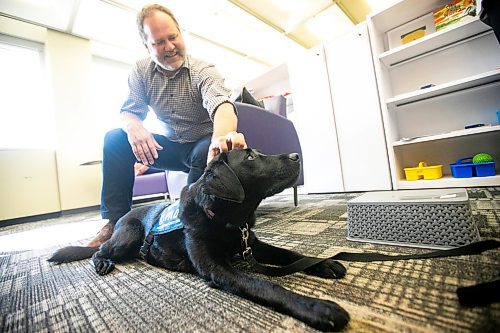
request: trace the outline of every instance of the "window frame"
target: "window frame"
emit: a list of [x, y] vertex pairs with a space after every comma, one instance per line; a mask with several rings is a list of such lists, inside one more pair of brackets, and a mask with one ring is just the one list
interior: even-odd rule
[[[52, 124], [51, 125], [54, 130], [55, 128], [55, 116], [49, 89], [50, 86], [45, 59], [46, 51], [44, 43], [32, 40], [14, 36], [3, 33], [0, 32], [0, 43], [11, 47], [29, 50], [37, 52], [41, 75], [46, 84], [46, 106], [47, 116], [51, 117]], [[51, 137], [47, 137], [47, 144], [42, 146], [33, 145], [35, 146], [12, 146], [6, 145], [2, 142], [0, 142], [0, 150], [34, 150], [32, 149], [40, 150], [55, 150], [56, 142], [55, 134], [53, 133]]]

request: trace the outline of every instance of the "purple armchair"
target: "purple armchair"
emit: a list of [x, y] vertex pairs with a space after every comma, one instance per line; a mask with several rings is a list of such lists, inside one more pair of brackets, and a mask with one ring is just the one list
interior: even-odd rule
[[166, 200], [169, 199], [173, 200], [179, 198], [182, 189], [187, 183], [187, 178], [188, 174], [180, 171], [167, 171], [155, 169], [155, 170], [135, 177], [135, 180], [133, 190], [133, 198], [163, 194]]
[[[286, 118], [256, 106], [237, 102], [236, 105], [238, 112], [238, 131], [244, 134], [248, 147], [257, 149], [266, 154], [298, 153], [302, 161], [302, 153], [300, 144], [296, 130], [292, 122]], [[155, 194], [165, 194], [166, 198], [175, 199], [179, 197], [182, 189], [187, 184], [187, 174], [182, 172], [162, 171], [163, 172], [145, 174], [136, 177], [133, 192], [133, 197]], [[301, 169], [300, 175], [296, 183], [293, 187], [294, 191], [294, 205], [298, 206], [298, 199], [297, 186], [304, 184], [303, 170]]]
[[[266, 154], [298, 153], [302, 162], [302, 153], [300, 144], [296, 130], [293, 123], [286, 118], [253, 105], [236, 102], [236, 106], [238, 111], [238, 131], [244, 134], [248, 147], [257, 149]], [[303, 170], [301, 169], [300, 175], [296, 183], [293, 187], [294, 191], [294, 205], [298, 206], [298, 199], [297, 186], [304, 184]]]
[[136, 176], [135, 178], [133, 190], [133, 197], [142, 197], [146, 196], [163, 194], [167, 200], [169, 195], [168, 196], [169, 189], [167, 184], [166, 171], [158, 170], [150, 171], [150, 168], [149, 172]]

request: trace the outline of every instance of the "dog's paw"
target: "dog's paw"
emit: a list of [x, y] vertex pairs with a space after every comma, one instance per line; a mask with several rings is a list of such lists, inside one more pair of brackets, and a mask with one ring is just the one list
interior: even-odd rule
[[100, 276], [105, 275], [111, 272], [114, 268], [115, 267], [113, 262], [109, 259], [104, 258], [96, 255], [95, 254], [92, 258], [93, 263], [96, 271]]
[[208, 281], [206, 281], [207, 285], [211, 288], [217, 289], [221, 289], [220, 285], [219, 284], [212, 280]]
[[339, 331], [343, 329], [348, 323], [350, 319], [349, 314], [344, 309], [334, 302], [321, 300], [315, 300], [310, 306], [310, 314], [313, 314], [313, 317], [306, 321], [309, 325], [319, 330], [324, 331]]
[[340, 263], [331, 259], [327, 259], [305, 270], [305, 274], [331, 279], [339, 279], [344, 277], [346, 273], [346, 268]]

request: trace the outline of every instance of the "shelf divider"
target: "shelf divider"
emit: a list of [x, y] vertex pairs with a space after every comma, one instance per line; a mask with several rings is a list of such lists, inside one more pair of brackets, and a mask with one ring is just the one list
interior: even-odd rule
[[407, 145], [425, 142], [429, 142], [434, 141], [446, 139], [459, 137], [463, 137], [467, 136], [493, 132], [500, 131], [500, 125], [494, 125], [490, 126], [484, 126], [475, 128], [459, 130], [441, 134], [425, 136], [413, 138], [409, 140], [400, 140], [392, 143], [394, 147]]
[[499, 186], [500, 186], [500, 175], [485, 177], [457, 178], [455, 178], [450, 175], [445, 175], [444, 177], [439, 179], [433, 180], [417, 180], [413, 181], [401, 180], [398, 183], [398, 189], [412, 189], [435, 188], [465, 187]]
[[386, 103], [388, 108], [391, 109], [406, 105], [415, 102], [451, 93], [489, 84], [491, 83], [500, 82], [500, 69], [496, 69], [488, 72], [449, 82], [425, 89], [418, 90], [403, 94], [398, 95], [391, 98], [387, 99]]
[[456, 43], [487, 31], [492, 31], [492, 28], [487, 25], [480, 20], [478, 16], [471, 20], [463, 22], [457, 23], [447, 28], [416, 40], [405, 45], [400, 46], [380, 54], [379, 59], [388, 68], [399, 64], [406, 61], [447, 46]]

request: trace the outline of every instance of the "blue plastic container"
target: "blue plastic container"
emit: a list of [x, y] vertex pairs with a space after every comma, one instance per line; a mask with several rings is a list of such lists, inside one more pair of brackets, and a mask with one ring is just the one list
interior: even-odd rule
[[[450, 164], [450, 168], [452, 173], [452, 176], [456, 178], [468, 178], [473, 177], [474, 165], [472, 162], [472, 157], [467, 157], [469, 158], [465, 158], [457, 160], [455, 164]], [[467, 161], [469, 162], [464, 162]]]
[[482, 177], [491, 176], [495, 176], [495, 162], [480, 163], [476, 164], [472, 163], [472, 157], [468, 157], [461, 159], [457, 160], [455, 164], [450, 164], [450, 167], [453, 177], [458, 178]]
[[489, 162], [485, 163], [475, 164], [475, 166], [476, 176], [479, 177], [494, 176], [495, 174], [495, 162]]

